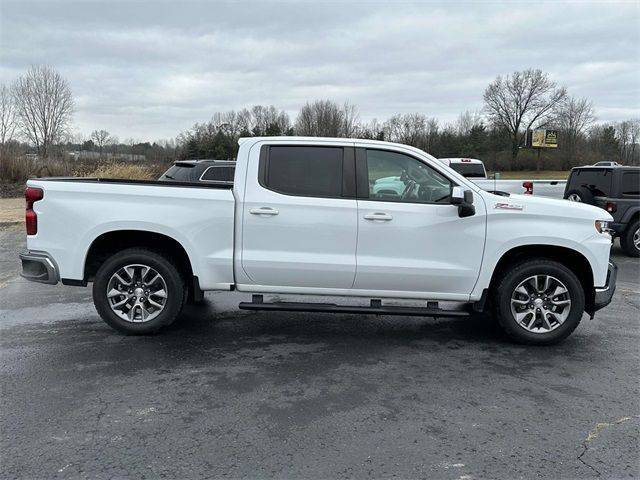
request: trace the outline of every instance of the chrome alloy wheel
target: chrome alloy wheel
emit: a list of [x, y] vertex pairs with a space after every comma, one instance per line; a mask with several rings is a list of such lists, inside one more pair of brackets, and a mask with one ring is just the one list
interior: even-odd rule
[[516, 287], [511, 296], [511, 313], [518, 324], [527, 331], [534, 333], [548, 333], [562, 325], [569, 315], [571, 308], [571, 299], [567, 287], [558, 279], [549, 275], [536, 275], [527, 278]]
[[573, 194], [571, 194], [566, 198], [570, 201], [578, 202], [582, 202], [581, 196], [575, 193]]
[[634, 245], [637, 250], [640, 250], [640, 228], [638, 228], [634, 233], [632, 240]]
[[107, 285], [107, 297], [109, 306], [114, 313], [124, 320], [133, 323], [147, 322], [157, 317], [163, 310], [167, 302], [168, 295], [165, 279], [154, 269], [144, 264], [133, 264], [125, 266], [112, 275]]

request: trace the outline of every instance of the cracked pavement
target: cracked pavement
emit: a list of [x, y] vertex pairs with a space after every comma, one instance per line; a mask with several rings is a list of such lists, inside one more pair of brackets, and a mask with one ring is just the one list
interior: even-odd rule
[[249, 296], [236, 293], [208, 293], [204, 305], [188, 307], [183, 318], [157, 337], [126, 337], [111, 330], [99, 319], [90, 301], [90, 289], [33, 284], [17, 277], [19, 266], [15, 255], [25, 244], [21, 228], [0, 229], [0, 478], [303, 478], [384, 477], [462, 479], [485, 478], [624, 478], [640, 476], [640, 394], [640, 261], [622, 256], [617, 245], [613, 257], [620, 267], [618, 288], [613, 303], [592, 321], [585, 317], [573, 336], [558, 346], [537, 348], [513, 345], [487, 320], [284, 313], [236, 311], [237, 303]]

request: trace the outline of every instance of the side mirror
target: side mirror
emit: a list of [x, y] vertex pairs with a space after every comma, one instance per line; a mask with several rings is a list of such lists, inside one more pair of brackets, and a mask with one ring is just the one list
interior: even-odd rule
[[473, 205], [473, 192], [469, 189], [465, 189], [459, 186], [454, 186], [452, 190], [451, 198], [450, 203], [458, 206], [458, 213], [461, 218], [475, 215], [475, 208]]

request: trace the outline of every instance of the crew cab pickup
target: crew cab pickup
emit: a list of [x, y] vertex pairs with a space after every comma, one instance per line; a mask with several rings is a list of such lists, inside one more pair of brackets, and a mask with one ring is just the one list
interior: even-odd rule
[[[612, 219], [608, 212], [590, 205], [521, 195], [499, 196], [485, 191], [423, 151], [404, 145], [368, 140], [292, 137], [241, 138], [233, 184], [65, 178], [32, 179], [27, 182], [26, 203], [27, 251], [21, 254], [24, 278], [45, 283], [84, 286], [91, 282], [96, 310], [109, 326], [128, 334], [151, 334], [177, 319], [186, 300], [198, 300], [206, 290], [235, 290], [252, 293], [252, 301], [241, 302], [241, 309], [412, 315], [459, 317], [488, 308], [511, 338], [529, 344], [550, 344], [566, 338], [578, 325], [585, 311], [591, 315], [609, 303], [614, 292], [617, 268], [609, 259], [611, 240], [606, 224]], [[352, 296], [349, 304], [271, 301], [263, 295]], [[399, 177], [405, 186], [401, 193], [375, 189], [380, 178]], [[441, 302], [453, 304], [443, 309]]]

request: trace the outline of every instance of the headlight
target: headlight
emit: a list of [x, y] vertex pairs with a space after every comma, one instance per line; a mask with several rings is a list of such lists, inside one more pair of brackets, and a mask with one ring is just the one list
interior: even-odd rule
[[600, 233], [609, 233], [608, 225], [607, 221], [596, 220], [595, 223], [595, 227], [599, 234]]

